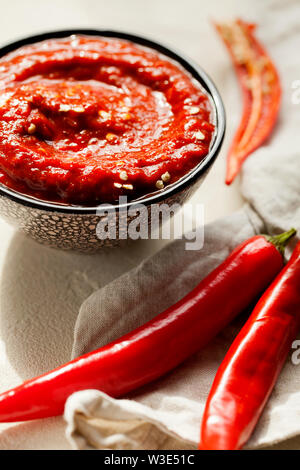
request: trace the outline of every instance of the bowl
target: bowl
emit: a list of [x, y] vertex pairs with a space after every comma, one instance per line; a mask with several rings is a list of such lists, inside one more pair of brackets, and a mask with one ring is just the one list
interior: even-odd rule
[[[202, 68], [180, 53], [144, 37], [122, 32], [109, 30], [77, 29], [50, 32], [29, 37], [17, 41], [0, 48], [0, 57], [20, 47], [37, 42], [53, 38], [61, 38], [76, 34], [98, 36], [123, 39], [155, 50], [176, 61], [205, 89], [209, 97], [213, 108], [215, 129], [209, 151], [203, 160], [188, 173], [175, 183], [160, 191], [145, 195], [139, 199], [114, 205], [105, 204], [100, 206], [79, 206], [54, 203], [34, 198], [20, 193], [0, 184], [0, 215], [11, 224], [38, 242], [53, 247], [68, 250], [76, 250], [84, 252], [94, 252], [105, 246], [114, 246], [127, 239], [127, 232], [130, 224], [139, 214], [140, 222], [155, 230], [154, 225], [160, 224], [161, 218], [154, 223], [151, 213], [151, 208], [156, 204], [158, 208], [163, 204], [176, 207], [183, 204], [200, 186], [220, 151], [225, 131], [225, 113], [221, 97], [215, 85]], [[103, 236], [103, 229], [99, 237], [99, 221], [105, 227], [106, 222], [112, 214], [115, 218], [114, 230]], [[139, 211], [141, 204], [146, 207], [146, 211]]]

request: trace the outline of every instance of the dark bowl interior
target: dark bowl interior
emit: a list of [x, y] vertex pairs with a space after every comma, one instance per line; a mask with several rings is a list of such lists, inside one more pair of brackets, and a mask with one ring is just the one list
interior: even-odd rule
[[[60, 38], [67, 37], [74, 34], [100, 36], [123, 39], [155, 50], [176, 61], [196, 79], [206, 91], [210, 98], [214, 109], [216, 130], [211, 144], [210, 151], [202, 161], [192, 170], [175, 183], [167, 187], [161, 191], [150, 194], [122, 205], [115, 205], [115, 209], [127, 209], [137, 204], [142, 203], [146, 205], [158, 203], [168, 198], [185, 189], [207, 171], [214, 161], [219, 152], [223, 141], [225, 130], [225, 113], [223, 103], [219, 93], [214, 84], [202, 68], [180, 53], [161, 44], [140, 36], [118, 31], [108, 30], [80, 29], [73, 29], [44, 33], [19, 40], [0, 48], [0, 57], [20, 47], [37, 42], [53, 38]], [[0, 186], [0, 194], [26, 206], [51, 211], [78, 214], [96, 214], [97, 206], [81, 206], [53, 203], [41, 200], [25, 195], [1, 185]], [[100, 205], [102, 209], [105, 210], [104, 205]]]

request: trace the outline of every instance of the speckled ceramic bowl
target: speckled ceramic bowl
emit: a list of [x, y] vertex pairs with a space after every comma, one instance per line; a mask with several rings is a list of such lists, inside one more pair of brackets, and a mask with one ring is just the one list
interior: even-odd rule
[[[116, 231], [111, 238], [100, 239], [97, 235], [96, 230], [98, 223], [103, 217], [99, 212], [96, 207], [92, 207], [57, 204], [36, 199], [14, 191], [0, 184], [0, 215], [16, 227], [37, 241], [56, 248], [77, 250], [85, 252], [95, 251], [104, 246], [114, 246], [126, 238], [127, 228], [134, 217], [127, 214], [141, 203], [147, 207], [144, 217], [144, 223], [151, 225], [150, 215], [151, 205], [161, 203], [172, 205], [176, 203], [183, 204], [199, 187], [219, 152], [222, 144], [225, 130], [225, 115], [222, 100], [214, 84], [201, 68], [180, 54], [162, 45], [142, 37], [116, 31], [96, 30], [65, 30], [42, 34], [23, 39], [0, 48], [0, 57], [16, 49], [25, 45], [53, 38], [67, 37], [73, 34], [79, 34], [120, 38], [151, 48], [178, 62], [197, 80], [208, 93], [213, 107], [216, 130], [212, 140], [209, 153], [194, 169], [177, 182], [160, 191], [144, 196], [138, 200], [114, 206], [116, 217]], [[111, 207], [107, 206], [107, 210], [112, 211]]]

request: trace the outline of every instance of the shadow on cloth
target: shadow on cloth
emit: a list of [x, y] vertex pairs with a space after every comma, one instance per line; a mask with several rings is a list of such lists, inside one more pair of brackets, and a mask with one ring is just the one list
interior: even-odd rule
[[133, 267], [158, 247], [158, 241], [139, 240], [122, 247], [108, 248], [96, 254], [86, 254], [62, 251], [43, 246], [17, 232], [13, 237], [4, 264], [1, 285], [1, 305], [0, 326], [1, 336], [5, 343], [9, 361], [21, 378], [25, 380], [49, 370], [70, 359], [75, 321], [81, 304], [92, 292]]

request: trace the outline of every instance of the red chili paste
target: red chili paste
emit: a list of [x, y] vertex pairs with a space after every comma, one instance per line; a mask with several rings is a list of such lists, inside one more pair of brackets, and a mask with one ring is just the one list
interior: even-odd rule
[[23, 47], [1, 58], [0, 67], [0, 183], [23, 193], [47, 200], [72, 204], [93, 204], [116, 201], [121, 194], [133, 198], [162, 189], [184, 175], [203, 159], [208, 152], [214, 129], [211, 104], [206, 93], [180, 65], [154, 51], [123, 40], [98, 37], [73, 36], [65, 39], [54, 39]]

